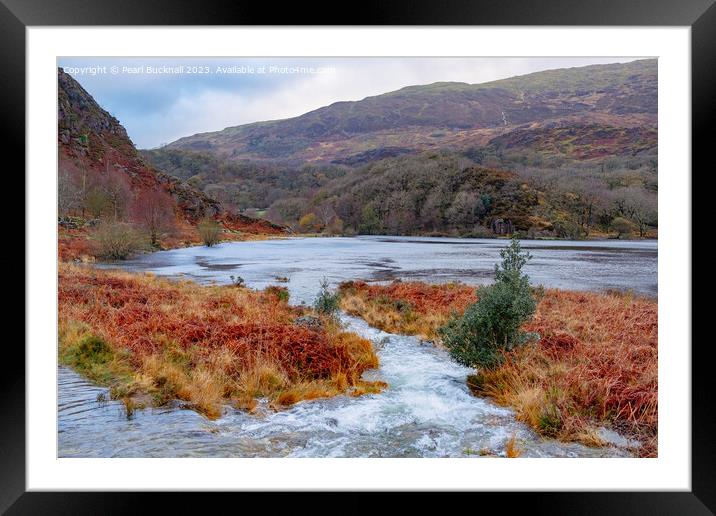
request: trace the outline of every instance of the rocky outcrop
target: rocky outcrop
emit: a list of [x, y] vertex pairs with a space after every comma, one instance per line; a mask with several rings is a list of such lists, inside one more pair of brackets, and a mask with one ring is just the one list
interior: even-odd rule
[[283, 234], [288, 232], [287, 228], [272, 223], [266, 220], [260, 219], [255, 219], [244, 215], [225, 212], [220, 217], [221, 222], [227, 229], [239, 231], [246, 233], [261, 234]]
[[58, 68], [58, 156], [60, 169], [77, 169], [93, 173], [123, 174], [127, 179], [135, 195], [145, 189], [160, 188], [170, 194], [175, 203], [178, 216], [192, 222], [204, 217], [214, 217], [222, 213], [220, 204], [203, 193], [175, 178], [162, 172], [147, 164], [136, 149], [125, 129], [118, 120], [102, 108], [84, 88], [61, 68]]

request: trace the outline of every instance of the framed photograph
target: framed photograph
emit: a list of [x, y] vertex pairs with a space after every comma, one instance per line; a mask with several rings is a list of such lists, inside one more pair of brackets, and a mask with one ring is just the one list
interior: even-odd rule
[[4, 0], [0, 8], [3, 97], [8, 149], [24, 149], [25, 179], [7, 187], [25, 191], [25, 350], [13, 349], [14, 366], [6, 373], [1, 508], [10, 514], [132, 512], [131, 491], [530, 491], [519, 498], [540, 512], [711, 514], [716, 508], [712, 410], [707, 396], [705, 345], [692, 341], [692, 170], [707, 156], [706, 129], [714, 113], [716, 8], [711, 1], [578, 3], [532, 2], [370, 5], [346, 25], [289, 11], [278, 14], [216, 2], [198, 9], [195, 3], [20, 2]]

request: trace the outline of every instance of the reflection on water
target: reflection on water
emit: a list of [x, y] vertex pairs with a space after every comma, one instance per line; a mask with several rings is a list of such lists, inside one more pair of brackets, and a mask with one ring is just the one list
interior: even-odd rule
[[[140, 411], [128, 421], [118, 401], [98, 402], [98, 394], [107, 391], [92, 385], [67, 368], [59, 368], [59, 456], [66, 457], [179, 457], [191, 456], [236, 457], [270, 456], [315, 457], [478, 457], [482, 454], [504, 454], [506, 440], [515, 435], [524, 456], [574, 457], [579, 456], [621, 456], [627, 453], [614, 448], [596, 449], [541, 439], [514, 418], [512, 412], [470, 394], [464, 382], [469, 370], [451, 361], [445, 352], [410, 337], [389, 334], [370, 327], [363, 320], [342, 316], [347, 328], [375, 341], [382, 367], [366, 373], [366, 378], [386, 380], [391, 386], [381, 394], [352, 398], [346, 396], [300, 403], [286, 411], [274, 412], [263, 405], [255, 416], [227, 407], [222, 417], [212, 422], [193, 412], [174, 406]], [[334, 283], [349, 279], [418, 279], [437, 282], [457, 280], [475, 284], [490, 282], [504, 241], [380, 237], [295, 239], [225, 244], [212, 248], [190, 248], [150, 254], [122, 264], [123, 268], [172, 276], [182, 275], [203, 282], [229, 282], [231, 275], [243, 277], [249, 287], [262, 288], [287, 276], [292, 303], [311, 302], [324, 276]], [[535, 256], [527, 270], [534, 282], [550, 287], [597, 290], [607, 288], [632, 289], [643, 294], [656, 295], [656, 242], [528, 242], [524, 243]]]
[[[500, 261], [499, 251], [509, 243], [504, 240], [486, 239], [458, 239], [419, 237], [369, 237], [337, 238], [303, 238], [222, 244], [211, 248], [195, 247], [142, 255], [136, 259], [106, 266], [153, 272], [160, 275], [184, 275], [198, 281], [228, 283], [231, 275], [243, 277], [249, 287], [262, 288], [276, 283], [276, 277], [287, 277], [293, 303], [311, 302], [317, 291], [320, 280], [325, 277], [334, 284], [351, 279], [386, 281], [399, 278], [433, 282], [462, 281], [469, 284], [487, 284], [493, 281], [495, 263]], [[522, 240], [522, 246], [531, 252], [533, 258], [524, 269], [533, 283], [556, 288], [581, 290], [630, 289], [638, 293], [655, 297], [657, 293], [657, 241], [534, 241]]]

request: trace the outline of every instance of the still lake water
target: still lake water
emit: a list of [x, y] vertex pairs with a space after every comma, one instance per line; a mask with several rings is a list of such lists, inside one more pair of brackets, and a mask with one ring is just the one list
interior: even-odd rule
[[[301, 403], [279, 413], [264, 408], [253, 416], [227, 407], [223, 416], [212, 422], [193, 412], [173, 406], [139, 411], [131, 421], [126, 419], [118, 402], [97, 403], [97, 395], [107, 391], [91, 384], [66, 367], [59, 368], [59, 457], [241, 457], [264, 456], [326, 457], [472, 457], [480, 450], [503, 456], [506, 442], [515, 434], [524, 456], [576, 457], [623, 456], [625, 452], [615, 448], [598, 449], [541, 439], [515, 419], [511, 411], [471, 395], [463, 381], [470, 370], [451, 361], [445, 352], [411, 337], [389, 334], [368, 326], [363, 320], [342, 315], [347, 328], [374, 341], [381, 361], [380, 369], [366, 373], [366, 377], [387, 381], [390, 387], [380, 394], [353, 398], [344, 396]], [[146, 254], [133, 260], [105, 266], [203, 282], [229, 283], [232, 276], [241, 276], [250, 288], [279, 284], [289, 288], [292, 304], [312, 302], [324, 277], [333, 285], [346, 280], [388, 281], [399, 278], [432, 282], [461, 281], [471, 284], [490, 284], [500, 251], [508, 243], [500, 240], [393, 237], [361, 237], [353, 238], [302, 238], [221, 244], [213, 248], [197, 247]], [[657, 297], [657, 241], [527, 241], [521, 243], [534, 256], [525, 269], [534, 284], [567, 289], [591, 290], [622, 289]], [[280, 277], [289, 278], [288, 283], [278, 283]]]

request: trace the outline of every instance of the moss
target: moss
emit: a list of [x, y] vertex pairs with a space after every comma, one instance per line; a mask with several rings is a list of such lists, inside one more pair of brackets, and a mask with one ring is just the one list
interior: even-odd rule
[[114, 351], [102, 337], [88, 331], [84, 326], [60, 321], [60, 349], [59, 358], [60, 362], [73, 368], [97, 384], [110, 387], [110, 398], [118, 399], [129, 394], [134, 390], [131, 366], [130, 366], [127, 353]]
[[101, 337], [93, 334], [87, 334], [67, 346], [60, 357], [62, 362], [73, 367], [93, 380], [101, 383], [105, 383], [112, 377], [109, 371], [108, 364], [112, 361], [113, 355], [112, 350]]
[[538, 422], [540, 433], [545, 436], [553, 437], [558, 435], [562, 428], [563, 424], [560, 412], [557, 406], [550, 404], [544, 407], [539, 417], [539, 422]]
[[286, 287], [274, 286], [273, 285], [266, 288], [264, 292], [277, 298], [280, 302], [288, 303], [289, 299], [289, 292]]
[[99, 337], [95, 335], [88, 335], [80, 341], [75, 352], [75, 357], [78, 363], [87, 363], [106, 364], [112, 357], [112, 352], [109, 346]]

